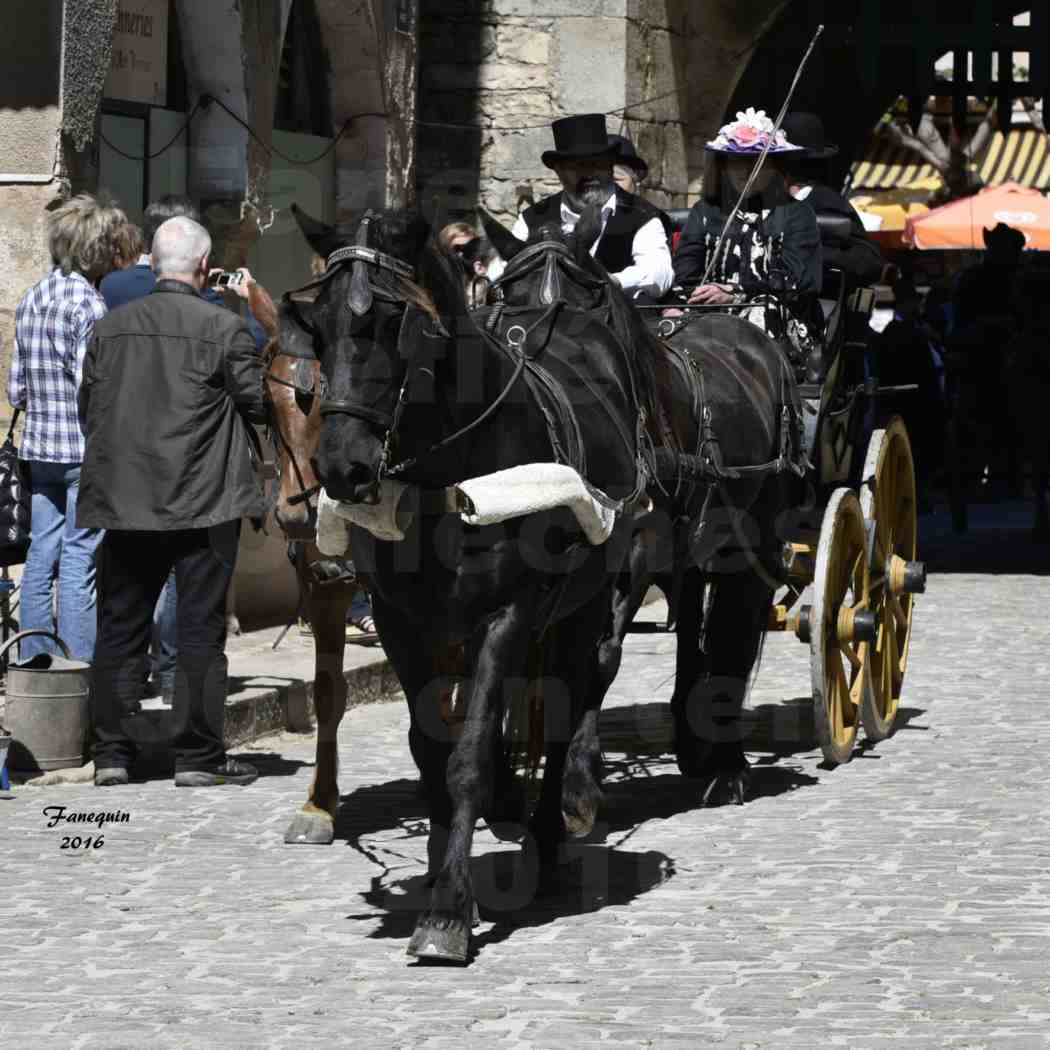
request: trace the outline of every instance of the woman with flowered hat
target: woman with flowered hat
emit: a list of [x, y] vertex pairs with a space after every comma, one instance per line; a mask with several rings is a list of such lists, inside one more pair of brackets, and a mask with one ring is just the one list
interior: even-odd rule
[[[798, 318], [808, 317], [821, 287], [822, 271], [820, 237], [814, 211], [791, 198], [776, 160], [799, 151], [762, 110], [748, 109], [720, 130], [718, 137], [707, 145], [709, 162], [705, 170], [704, 196], [691, 210], [674, 262], [676, 284], [683, 287], [689, 304], [728, 304], [771, 292], [784, 295]], [[766, 145], [770, 146], [763, 167], [720, 243], [724, 226]]]

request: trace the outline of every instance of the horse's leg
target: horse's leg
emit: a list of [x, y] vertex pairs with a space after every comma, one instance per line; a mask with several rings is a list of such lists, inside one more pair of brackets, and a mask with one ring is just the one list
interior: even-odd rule
[[[592, 608], [586, 607], [579, 613], [579, 623], [561, 632], [566, 639], [565, 666], [568, 672], [579, 675], [573, 695], [582, 697], [582, 707], [566, 757], [561, 787], [561, 809], [566, 828], [573, 837], [584, 837], [592, 831], [602, 797], [601, 786], [602, 767], [599, 730], [600, 707], [620, 668], [624, 636], [642, 603], [652, 577], [649, 567], [649, 552], [645, 536], [636, 533], [628, 555], [627, 574], [619, 576], [612, 591], [611, 624], [608, 594], [596, 598]], [[587, 654], [588, 667], [580, 659], [581, 653]]]
[[700, 647], [705, 587], [705, 579], [700, 569], [691, 565], [684, 570], [680, 585], [675, 623], [676, 639], [675, 683], [670, 706], [674, 725], [676, 758], [679, 770], [685, 777], [700, 776], [705, 757], [704, 748], [696, 731], [701, 723], [698, 683], [703, 675], [706, 664], [705, 656]]
[[714, 585], [704, 624], [704, 645], [707, 669], [697, 682], [693, 700], [700, 722], [692, 724], [702, 745], [701, 762], [695, 774], [705, 781], [702, 797], [703, 804], [714, 804], [728, 800], [743, 804], [747, 790], [749, 765], [744, 753], [741, 715], [751, 674], [761, 649], [772, 591], [765, 579], [755, 572], [745, 571], [733, 575], [720, 577]]
[[345, 646], [345, 619], [354, 588], [345, 584], [320, 585], [308, 577], [309, 569], [304, 569], [300, 578], [307, 614], [314, 636], [315, 660], [314, 703], [317, 719], [316, 764], [308, 800], [287, 829], [284, 840], [288, 843], [330, 844], [334, 837], [334, 823], [339, 805], [337, 732], [346, 708], [347, 688], [343, 670], [343, 658]]
[[445, 854], [431, 890], [429, 905], [420, 916], [407, 950], [410, 955], [465, 963], [474, 911], [474, 900], [469, 867], [475, 823], [490, 801], [494, 783], [495, 744], [501, 719], [504, 684], [509, 677], [524, 680], [532, 618], [531, 611], [520, 601], [501, 610], [476, 632], [470, 646], [473, 673], [467, 685], [466, 715], [462, 732], [447, 764], [447, 795], [451, 802], [451, 819], [446, 832], [439, 822], [443, 816], [432, 808], [429, 849], [432, 865], [441, 846]]
[[442, 701], [450, 692], [454, 683], [465, 671], [469, 676], [469, 668], [460, 657], [459, 648], [429, 637], [411, 620], [377, 594], [372, 595], [372, 611], [385, 652], [405, 694], [409, 712], [408, 744], [410, 753], [419, 771], [428, 806], [431, 829], [428, 845], [428, 868], [431, 879], [439, 871], [445, 856], [440, 836], [447, 834], [451, 819], [451, 803], [446, 783], [447, 763], [452, 750], [452, 731], [442, 716]]

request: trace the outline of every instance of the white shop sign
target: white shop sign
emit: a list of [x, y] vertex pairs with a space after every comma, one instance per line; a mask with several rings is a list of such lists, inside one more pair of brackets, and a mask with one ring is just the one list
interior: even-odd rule
[[109, 98], [164, 106], [167, 101], [168, 0], [120, 0], [113, 40], [110, 69], [104, 86], [104, 95]]

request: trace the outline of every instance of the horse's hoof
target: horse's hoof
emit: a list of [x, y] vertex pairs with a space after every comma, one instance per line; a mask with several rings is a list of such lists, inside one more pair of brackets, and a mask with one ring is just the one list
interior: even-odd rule
[[720, 772], [711, 776], [702, 794], [700, 803], [702, 807], [710, 807], [728, 803], [743, 805], [747, 796], [750, 778], [747, 768], [738, 770]]
[[330, 815], [320, 810], [312, 811], [301, 811], [296, 814], [285, 833], [284, 840], [286, 844], [303, 844], [330, 845], [334, 839], [334, 821]]
[[574, 800], [571, 811], [563, 809], [562, 815], [566, 831], [571, 838], [583, 838], [591, 834], [593, 830], [598, 810], [598, 800]]
[[582, 838], [588, 836], [593, 829], [602, 799], [601, 789], [592, 775], [574, 769], [566, 773], [562, 793], [562, 817], [566, 831], [571, 838]]
[[407, 948], [407, 954], [414, 958], [459, 964], [467, 963], [470, 932], [468, 925], [459, 919], [449, 919], [441, 920], [420, 918]]

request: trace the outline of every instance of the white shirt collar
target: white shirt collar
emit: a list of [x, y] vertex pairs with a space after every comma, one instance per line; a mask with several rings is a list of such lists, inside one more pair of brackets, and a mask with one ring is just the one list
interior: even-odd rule
[[793, 189], [791, 192], [792, 197], [799, 201], [805, 201], [811, 193], [813, 188], [812, 185], [806, 185], [798, 188], [797, 190]]
[[146, 253], [140, 255], [136, 265], [141, 266], [151, 266], [151, 255]]
[[[561, 217], [563, 224], [574, 227], [579, 220], [580, 215], [571, 210], [566, 203], [563, 194], [561, 202]], [[607, 218], [615, 213], [617, 209], [617, 197], [615, 191], [602, 207], [603, 220], [607, 221]]]

